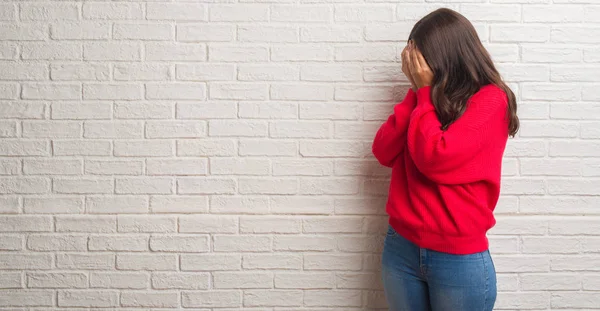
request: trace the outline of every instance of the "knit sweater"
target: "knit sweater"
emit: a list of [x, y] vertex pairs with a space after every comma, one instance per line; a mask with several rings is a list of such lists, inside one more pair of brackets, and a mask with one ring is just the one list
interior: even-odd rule
[[446, 129], [442, 129], [430, 96], [431, 87], [422, 87], [415, 92], [410, 90], [403, 101], [394, 107], [394, 112], [377, 132], [372, 147], [372, 152], [381, 164], [393, 168], [386, 210], [389, 216], [389, 222], [396, 232], [422, 248], [453, 254], [469, 254], [485, 251], [488, 247], [486, 232], [496, 224], [493, 212], [499, 198], [502, 160], [508, 137], [507, 95], [496, 85], [486, 85], [470, 98], [465, 113]]

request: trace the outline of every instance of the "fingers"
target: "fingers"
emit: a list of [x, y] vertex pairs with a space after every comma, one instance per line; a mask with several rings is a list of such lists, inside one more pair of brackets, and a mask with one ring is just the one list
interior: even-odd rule
[[413, 69], [413, 72], [420, 72], [421, 68], [417, 54], [418, 52], [415, 45], [414, 47], [414, 43], [410, 43], [412, 44], [412, 47], [410, 53], [410, 57], [411, 69]]

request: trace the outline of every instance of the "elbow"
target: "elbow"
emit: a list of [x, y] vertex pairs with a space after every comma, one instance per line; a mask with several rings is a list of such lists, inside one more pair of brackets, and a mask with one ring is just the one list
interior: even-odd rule
[[372, 153], [379, 163], [384, 166], [388, 167], [392, 167], [394, 162], [395, 157], [394, 159], [386, 155], [386, 153], [382, 152], [377, 148], [373, 145], [372, 152]]

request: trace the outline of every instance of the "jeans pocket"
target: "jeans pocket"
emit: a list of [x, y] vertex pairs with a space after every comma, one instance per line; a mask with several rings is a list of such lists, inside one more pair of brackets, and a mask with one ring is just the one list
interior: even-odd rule
[[391, 225], [388, 225], [388, 231], [387, 229], [386, 237], [396, 237], [398, 235], [396, 231], [395, 231]]

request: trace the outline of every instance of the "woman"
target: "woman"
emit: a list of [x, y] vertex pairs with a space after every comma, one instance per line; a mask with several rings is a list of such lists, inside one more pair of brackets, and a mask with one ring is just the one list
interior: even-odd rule
[[382, 273], [387, 300], [391, 311], [488, 311], [493, 309], [496, 297], [496, 278], [494, 266], [488, 250], [487, 232], [495, 223], [493, 212], [499, 196], [502, 158], [508, 137], [514, 136], [519, 127], [514, 94], [502, 80], [470, 22], [457, 12], [447, 9], [439, 9], [426, 16], [415, 25], [409, 37], [409, 43], [402, 53], [402, 69], [412, 86], [404, 100], [394, 107], [394, 112], [378, 131], [371, 150], [381, 164], [393, 168], [386, 211], [389, 215], [389, 226], [382, 258]]

